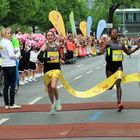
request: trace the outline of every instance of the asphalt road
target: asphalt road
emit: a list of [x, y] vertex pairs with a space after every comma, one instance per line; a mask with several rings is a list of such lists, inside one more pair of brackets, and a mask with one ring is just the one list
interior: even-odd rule
[[[103, 109], [97, 110], [86, 110], [57, 112], [55, 116], [49, 115], [49, 112], [34, 112], [12, 113], [6, 113], [0, 114], [0, 126], [6, 126], [13, 125], [11, 126], [22, 125], [36, 125], [59, 124], [83, 123], [140, 123], [139, 115], [140, 117], [140, 111], [137, 109], [130, 110], [126, 109], [121, 113], [116, 112], [115, 107], [114, 109], [102, 110]], [[105, 63], [104, 56], [99, 56], [95, 57], [78, 59], [76, 64], [68, 65], [63, 65], [62, 70], [65, 78], [70, 84], [74, 88], [78, 90], [86, 90], [96, 85], [105, 79]], [[50, 102], [48, 97], [44, 90], [43, 79], [44, 78], [40, 77], [37, 82], [32, 82], [28, 84], [21, 86], [16, 97], [16, 104], [22, 105], [41, 104], [49, 104]], [[108, 91], [98, 96], [91, 98], [84, 99], [75, 97], [71, 95], [65, 90], [59, 81], [58, 87], [62, 105], [63, 104], [74, 103], [81, 103], [104, 102], [116, 102], [115, 90]], [[122, 85], [123, 95], [123, 99], [122, 97], [123, 102], [139, 102], [140, 98], [140, 88], [138, 87], [138, 83], [134, 82], [135, 83], [130, 83], [126, 85]], [[138, 51], [129, 58], [126, 54], [123, 62], [124, 66], [124, 71], [126, 74], [138, 72], [140, 73], [140, 51]], [[122, 138], [124, 137], [118, 138], [114, 138], [110, 136], [110, 138], [101, 137], [95, 138], [68, 138], [74, 140], [83, 140], [81, 139], [89, 140], [93, 139], [100, 140], [129, 140], [129, 138]], [[0, 97], [0, 106], [3, 106], [3, 97]], [[140, 139], [138, 138], [130, 138], [131, 140]], [[62, 139], [65, 140], [65, 138]]]

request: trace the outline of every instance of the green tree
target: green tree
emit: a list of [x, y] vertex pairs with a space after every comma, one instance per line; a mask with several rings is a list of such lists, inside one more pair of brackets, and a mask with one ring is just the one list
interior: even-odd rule
[[118, 20], [116, 15], [114, 15], [115, 10], [118, 8], [125, 8], [140, 7], [140, 5], [139, 0], [124, 0], [126, 1], [122, 0], [95, 0], [94, 5], [91, 10], [91, 15], [93, 19], [93, 28], [96, 29], [98, 22], [100, 19], [104, 19], [109, 23], [113, 23], [114, 28], [115, 27], [118, 27], [119, 19]]
[[31, 1], [29, 0], [24, 0], [20, 1], [16, 0], [8, 0], [10, 8], [10, 10], [7, 15], [3, 20], [2, 24], [5, 26], [7, 26], [18, 23], [21, 24], [19, 23], [24, 23], [28, 18], [33, 16], [33, 14], [34, 16], [36, 12], [35, 9], [39, 6], [36, 4], [38, 0]]
[[103, 12], [108, 13], [107, 20], [108, 23], [113, 23], [113, 19], [115, 10], [118, 8], [125, 8], [140, 7], [140, 5], [139, 0], [95, 0], [95, 5], [93, 9], [97, 7], [102, 11], [102, 7], [104, 7], [107, 9]]
[[[7, 2], [8, 5], [9, 3], [9, 11], [7, 11], [7, 16], [6, 14], [2, 14], [4, 15], [2, 20], [1, 21], [1, 25], [5, 26], [5, 27], [13, 25], [17, 26], [18, 25], [24, 25], [33, 27], [33, 32], [35, 32], [35, 27], [37, 27], [43, 31], [52, 27], [54, 27], [53, 26], [49, 20], [48, 17], [49, 12], [56, 9], [61, 13], [65, 23], [66, 30], [69, 29], [70, 26], [69, 21], [69, 15], [71, 11], [73, 11], [75, 16], [75, 19], [80, 22], [82, 19], [86, 19], [88, 14], [87, 14], [88, 12], [85, 5], [85, 1], [73, 0], [74, 1], [62, 0], [20, 0], [3, 0], [1, 1], [5, 2], [4, 4], [2, 2], [1, 6], [4, 7], [4, 5]], [[6, 12], [6, 9], [5, 11], [2, 12]]]
[[4, 18], [5, 18], [10, 10], [9, 4], [8, 0], [1, 0], [0, 3], [0, 24]]
[[110, 3], [108, 10], [108, 23], [113, 23], [113, 17], [114, 13], [117, 8], [126, 8], [139, 7], [140, 6], [139, 1], [140, 0], [124, 0], [126, 1], [122, 0], [116, 0], [118, 1], [112, 0], [108, 0], [109, 5]]
[[26, 19], [26, 24], [30, 26], [34, 26], [32, 27], [36, 26], [39, 27], [41, 31], [45, 31], [49, 28], [51, 28], [52, 24], [49, 22], [48, 17], [49, 12], [55, 9], [55, 2], [51, 0], [40, 0], [39, 7], [36, 11], [36, 13], [33, 17], [28, 19], [27, 21]]
[[74, 12], [74, 16], [76, 21], [79, 22], [83, 20], [83, 19], [86, 20], [88, 13], [88, 9], [86, 7], [85, 1], [81, 0], [83, 1], [75, 0], [71, 0], [73, 1], [67, 0], [55, 0], [56, 4], [56, 7], [57, 9], [61, 14], [65, 23], [66, 30], [68, 30], [70, 27], [69, 19], [69, 15], [71, 12], [72, 11]]

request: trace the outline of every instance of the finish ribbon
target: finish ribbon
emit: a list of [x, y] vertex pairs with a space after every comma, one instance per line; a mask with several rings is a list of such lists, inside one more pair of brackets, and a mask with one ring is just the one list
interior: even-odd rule
[[93, 97], [99, 95], [104, 92], [106, 91], [113, 86], [117, 79], [122, 79], [122, 83], [127, 84], [125, 83], [134, 82], [140, 82], [140, 74], [136, 73], [131, 73], [133, 74], [126, 75], [120, 70], [119, 70], [109, 77], [94, 87], [91, 88], [85, 91], [79, 91], [72, 88], [69, 84], [64, 78], [64, 76], [63, 76], [61, 71], [59, 70], [53, 70], [46, 72], [44, 76], [44, 83], [47, 91], [47, 86], [50, 82], [52, 78], [56, 77], [60, 79], [61, 82], [66, 90], [67, 91], [72, 95], [76, 97], [84, 98], [88, 98]]

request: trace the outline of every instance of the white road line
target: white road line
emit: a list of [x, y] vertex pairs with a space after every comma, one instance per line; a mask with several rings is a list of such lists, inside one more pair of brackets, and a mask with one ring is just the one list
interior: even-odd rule
[[76, 66], [78, 68], [84, 66], [84, 64], [80, 64]]
[[80, 75], [75, 78], [73, 79], [77, 80], [81, 78], [82, 77], [84, 76], [82, 75]]
[[0, 124], [1, 124], [9, 120], [11, 118], [4, 118], [0, 120]]
[[96, 70], [100, 69], [102, 67], [96, 67]]
[[58, 89], [62, 87], [63, 87], [62, 83], [61, 85], [57, 86]]
[[36, 98], [32, 101], [29, 103], [27, 103], [31, 105], [37, 102], [38, 101], [44, 97], [38, 97]]
[[86, 72], [88, 74], [94, 71], [92, 70], [90, 70]]

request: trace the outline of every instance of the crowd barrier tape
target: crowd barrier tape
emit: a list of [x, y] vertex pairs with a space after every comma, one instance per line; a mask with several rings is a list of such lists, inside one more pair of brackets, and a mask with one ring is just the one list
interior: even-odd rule
[[100, 83], [96, 85], [96, 86], [89, 89], [85, 91], [79, 91], [72, 88], [69, 83], [65, 80], [63, 75], [61, 71], [59, 70], [52, 70], [50, 71], [46, 73], [45, 72], [44, 79], [44, 83], [47, 91], [47, 86], [50, 82], [52, 78], [56, 77], [60, 79], [60, 80], [67, 92], [68, 92], [72, 95], [76, 97], [83, 98], [89, 98], [99, 95], [104, 92], [106, 91], [113, 86], [117, 79], [122, 79], [122, 83], [126, 84], [130, 82], [140, 82], [140, 75], [139, 73], [135, 73], [129, 74], [128, 75], [124, 74], [121, 70], [116, 71], [114, 74], [104, 80]]

